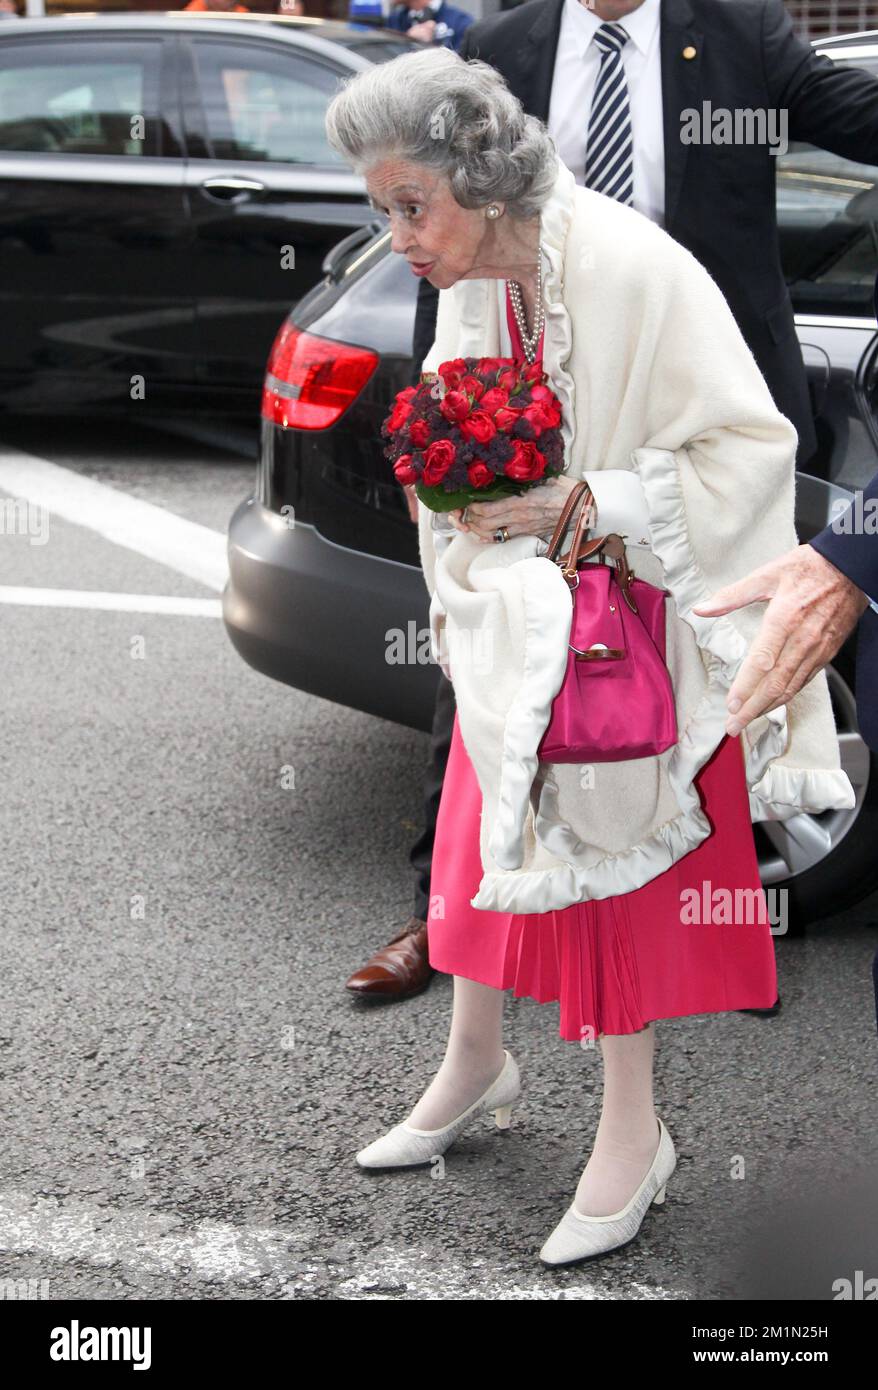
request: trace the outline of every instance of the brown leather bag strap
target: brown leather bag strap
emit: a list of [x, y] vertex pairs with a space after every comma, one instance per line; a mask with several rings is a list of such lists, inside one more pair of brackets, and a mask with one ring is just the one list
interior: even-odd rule
[[629, 566], [624, 541], [622, 537], [615, 533], [609, 533], [605, 538], [605, 546], [602, 552], [602, 560], [605, 555], [616, 561], [616, 577], [625, 600], [628, 606], [636, 615], [639, 611], [631, 590], [631, 583], [634, 575]]
[[[581, 562], [602, 551], [607, 542], [607, 536], [597, 536], [581, 542], [576, 558], [576, 568], [578, 569]], [[570, 552], [559, 561], [567, 568], [571, 568], [570, 559], [572, 552], [572, 547]]]
[[546, 557], [551, 560], [555, 560], [557, 553], [575, 507], [586, 491], [590, 492], [588, 484], [585, 480], [581, 480], [571, 491], [566, 500], [550, 541]]
[[590, 542], [585, 539], [592, 520], [592, 505], [594, 501], [591, 489], [587, 487], [583, 497], [582, 506], [578, 516], [569, 552], [562, 559], [562, 573], [568, 582], [574, 578], [583, 552], [588, 555], [594, 553], [600, 547], [593, 542], [603, 538], [593, 538]]
[[636, 614], [638, 609], [631, 590], [632, 572], [629, 567], [623, 538], [615, 533], [586, 538], [594, 498], [588, 483], [582, 480], [570, 493], [554, 531], [546, 557], [555, 560], [555, 551], [559, 546], [575, 506], [581, 502], [570, 550], [556, 560], [568, 585], [576, 587], [579, 563], [596, 554], [602, 563], [608, 557], [616, 562], [616, 577], [626, 604]]

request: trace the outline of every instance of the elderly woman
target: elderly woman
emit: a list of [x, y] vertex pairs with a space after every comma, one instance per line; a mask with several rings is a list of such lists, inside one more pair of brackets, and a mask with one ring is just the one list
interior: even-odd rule
[[[356, 1155], [361, 1167], [384, 1168], [431, 1162], [477, 1116], [490, 1110], [503, 1127], [520, 1093], [519, 1072], [501, 1037], [504, 990], [560, 1004], [560, 1037], [601, 1050], [605, 1070], [602, 1110], [590, 1157], [570, 1205], [539, 1253], [546, 1264], [570, 1263], [634, 1239], [650, 1202], [662, 1202], [676, 1152], [652, 1099], [656, 1019], [772, 1005], [777, 994], [773, 942], [759, 879], [751, 821], [853, 805], [853, 791], [841, 768], [825, 676], [732, 739], [725, 734], [725, 695], [746, 651], [760, 611], [708, 619], [692, 614], [700, 599], [793, 545], [795, 430], [778, 412], [720, 291], [690, 254], [630, 206], [577, 185], [541, 122], [527, 115], [494, 68], [439, 49], [399, 57], [353, 78], [334, 97], [326, 117], [328, 139], [364, 177], [373, 205], [389, 216], [393, 250], [440, 290], [436, 337], [422, 370], [462, 357], [517, 356], [541, 363], [562, 406], [565, 473], [509, 499], [472, 503], [444, 529], [424, 505], [419, 508], [420, 551], [429, 593], [433, 653], [453, 680], [457, 711], [436, 829], [428, 929], [430, 963], [455, 977], [451, 1030], [442, 1066], [408, 1117]], [[590, 766], [540, 761], [537, 751], [567, 667], [571, 596], [557, 566], [542, 557], [571, 488], [584, 477], [597, 500], [595, 533], [622, 532], [638, 577], [667, 589], [667, 660], [676, 702], [678, 741], [662, 755]]]

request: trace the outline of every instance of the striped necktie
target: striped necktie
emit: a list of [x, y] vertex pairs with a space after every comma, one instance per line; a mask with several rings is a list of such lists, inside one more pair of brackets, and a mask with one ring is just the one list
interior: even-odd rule
[[633, 145], [628, 92], [621, 51], [630, 36], [621, 24], [605, 23], [595, 32], [594, 40], [600, 50], [601, 64], [595, 88], [589, 122], [585, 174], [585, 186], [628, 205], [633, 203]]

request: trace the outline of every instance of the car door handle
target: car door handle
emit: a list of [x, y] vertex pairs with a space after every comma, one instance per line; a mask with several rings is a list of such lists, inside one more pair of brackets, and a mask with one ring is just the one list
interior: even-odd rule
[[236, 177], [217, 177], [203, 181], [201, 187], [206, 195], [219, 201], [228, 202], [237, 200], [255, 194], [260, 194], [266, 192], [266, 186], [261, 182], [249, 179]]

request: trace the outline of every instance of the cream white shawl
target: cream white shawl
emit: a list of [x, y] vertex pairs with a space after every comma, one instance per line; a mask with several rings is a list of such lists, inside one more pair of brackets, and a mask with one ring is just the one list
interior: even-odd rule
[[[692, 779], [724, 736], [726, 693], [758, 626], [765, 604], [712, 620], [691, 614], [700, 599], [798, 543], [794, 527], [794, 428], [777, 410], [719, 288], [691, 254], [640, 213], [578, 185], [561, 160], [554, 190], [543, 211], [545, 333], [543, 362], [562, 406], [566, 469], [577, 478], [602, 470], [635, 470], [649, 506], [651, 548], [635, 552], [638, 576], [669, 588], [668, 658], [677, 704], [679, 742], [660, 757], [582, 767], [539, 762], [537, 748], [565, 673], [571, 613], [569, 591], [539, 537], [517, 536], [502, 545], [485, 545], [464, 534], [437, 535], [429, 508], [419, 507], [419, 543], [429, 593], [432, 653], [452, 674], [462, 737], [483, 793], [480, 845], [483, 874], [473, 907], [521, 913], [540, 912], [630, 891], [663, 872], [711, 833]], [[754, 722], [741, 737], [753, 819], [785, 819], [799, 812], [854, 806], [853, 788], [842, 771], [825, 676], [821, 673], [788, 705]], [[436, 338], [422, 370], [458, 356], [498, 355], [503, 349], [497, 280], [461, 280], [439, 295]]]

